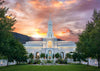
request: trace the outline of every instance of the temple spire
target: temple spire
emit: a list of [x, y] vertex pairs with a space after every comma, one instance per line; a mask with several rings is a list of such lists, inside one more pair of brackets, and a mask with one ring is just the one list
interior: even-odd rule
[[48, 26], [48, 30], [47, 37], [50, 38], [54, 37], [53, 30], [53, 24], [51, 18], [51, 13], [49, 16]]

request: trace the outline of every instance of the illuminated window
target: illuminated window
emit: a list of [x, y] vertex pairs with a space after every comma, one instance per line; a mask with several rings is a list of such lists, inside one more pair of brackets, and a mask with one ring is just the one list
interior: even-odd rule
[[39, 52], [36, 52], [36, 58], [39, 58]]
[[51, 48], [52, 48], [52, 41], [48, 41], [48, 47]]

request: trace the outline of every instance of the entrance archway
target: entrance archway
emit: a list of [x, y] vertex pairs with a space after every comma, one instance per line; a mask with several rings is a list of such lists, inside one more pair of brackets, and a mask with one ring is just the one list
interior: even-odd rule
[[40, 56], [39, 52], [36, 52], [36, 58], [39, 58]]
[[61, 58], [64, 58], [64, 52], [61, 52]]
[[51, 59], [52, 59], [52, 51], [50, 49], [48, 52], [48, 58]]

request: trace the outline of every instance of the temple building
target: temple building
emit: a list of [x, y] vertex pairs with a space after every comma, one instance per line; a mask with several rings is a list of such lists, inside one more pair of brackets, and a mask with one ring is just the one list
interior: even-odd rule
[[29, 41], [24, 44], [23, 44], [26, 49], [28, 53], [33, 53], [34, 55], [34, 59], [36, 57], [40, 57], [41, 53], [44, 53], [48, 60], [49, 59], [53, 59], [53, 56], [57, 53], [59, 53], [63, 59], [64, 57], [65, 59], [66, 53], [75, 51], [76, 46], [75, 42], [69, 41], [61, 41], [57, 39], [54, 35], [53, 30], [53, 24], [51, 19], [49, 19], [48, 24], [48, 29], [47, 36], [45, 38], [44, 37], [42, 41]]

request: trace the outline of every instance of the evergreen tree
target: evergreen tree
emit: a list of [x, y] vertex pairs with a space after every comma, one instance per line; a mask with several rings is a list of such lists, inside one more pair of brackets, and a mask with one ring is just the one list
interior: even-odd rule
[[94, 58], [95, 57], [98, 61], [98, 66], [100, 69], [100, 11], [97, 12], [97, 10], [94, 10], [92, 21], [88, 22], [88, 24], [86, 26], [85, 32], [84, 30], [80, 36], [79, 34], [79, 42], [77, 42], [77, 49], [76, 49], [79, 53], [86, 54], [84, 55], [88, 58], [89, 57], [93, 57]]
[[41, 53], [40, 57], [43, 58], [45, 58], [45, 53]]
[[59, 58], [60, 56], [59, 52], [58, 54], [57, 52], [55, 55], [56, 58]]
[[34, 56], [31, 52], [29, 55], [30, 60], [31, 59], [35, 58], [34, 57]]

